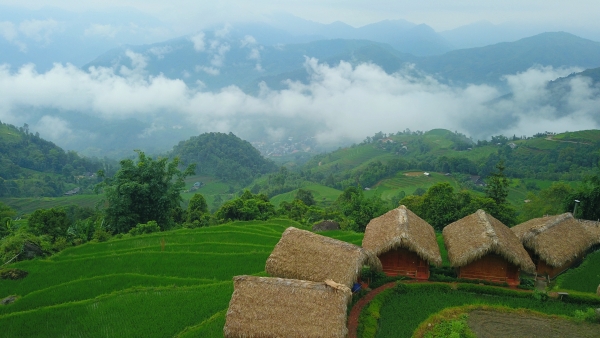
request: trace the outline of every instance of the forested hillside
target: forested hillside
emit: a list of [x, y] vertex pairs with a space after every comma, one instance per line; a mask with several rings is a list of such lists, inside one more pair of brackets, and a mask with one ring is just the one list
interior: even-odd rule
[[67, 152], [54, 144], [41, 138], [38, 133], [30, 133], [27, 124], [19, 128], [12, 125], [0, 123], [0, 196], [4, 197], [43, 196], [59, 196], [76, 186], [93, 184], [95, 181], [93, 173], [102, 168], [101, 162], [80, 157], [77, 153], [71, 151]]
[[196, 163], [196, 174], [201, 174], [214, 176], [224, 181], [228, 181], [247, 184], [260, 175], [276, 171], [276, 165], [272, 162], [263, 158], [258, 150], [252, 146], [249, 142], [242, 140], [233, 134], [215, 133], [206, 133], [180, 142], [175, 146], [170, 154], [170, 158], [179, 157], [182, 163], [187, 165]]

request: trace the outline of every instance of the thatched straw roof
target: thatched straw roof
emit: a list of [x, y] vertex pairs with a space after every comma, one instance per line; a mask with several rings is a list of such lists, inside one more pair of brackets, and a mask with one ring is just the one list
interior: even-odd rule
[[392, 210], [381, 216], [373, 219], [369, 222], [366, 228], [362, 244], [363, 248], [372, 252], [378, 256], [393, 249], [400, 248], [405, 248], [416, 253], [423, 259], [431, 264], [439, 266], [442, 262], [438, 244], [436, 238], [435, 232], [432, 226], [404, 206], [403, 205], [393, 210]]
[[363, 265], [369, 265], [377, 270], [381, 270], [381, 263], [376, 256], [358, 246], [303, 230], [291, 227], [286, 229], [278, 243], [267, 260], [265, 270], [272, 276], [276, 277], [297, 279], [321, 282], [327, 279], [331, 279], [336, 282], [351, 287], [360, 273]]
[[600, 244], [600, 222], [596, 221], [584, 220], [578, 220], [586, 229], [590, 234], [592, 239], [592, 245]]
[[457, 267], [464, 266], [488, 254], [493, 253], [497, 254], [503, 257], [511, 263], [519, 267], [524, 271], [532, 273], [535, 271], [535, 267], [531, 259], [518, 238], [509, 228], [493, 217], [481, 210], [474, 213], [446, 226], [443, 231], [444, 240], [448, 253], [448, 257], [452, 266]]
[[591, 234], [582, 223], [577, 221], [570, 213], [566, 213], [559, 215], [551, 216], [532, 219], [516, 226], [511, 229], [522, 242], [525, 247], [531, 250], [547, 263], [552, 266], [559, 267], [572, 260], [583, 255], [590, 246], [594, 244], [593, 239]]
[[313, 225], [312, 230], [316, 232], [321, 231], [339, 230], [340, 226], [338, 222], [331, 220], [325, 220]]
[[351, 292], [345, 288], [337, 289], [323, 283], [277, 278], [246, 276], [235, 276], [234, 281], [234, 290], [226, 317], [226, 322], [223, 330], [225, 338], [276, 337], [347, 337], [347, 307], [351, 297]]

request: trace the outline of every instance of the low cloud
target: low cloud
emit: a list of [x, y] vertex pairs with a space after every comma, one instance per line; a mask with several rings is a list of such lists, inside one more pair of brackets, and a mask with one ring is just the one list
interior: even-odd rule
[[[409, 67], [394, 74], [388, 74], [376, 65], [367, 63], [354, 66], [344, 61], [336, 65], [321, 64], [315, 59], [306, 59], [305, 66], [311, 78], [307, 83], [288, 81], [285, 90], [271, 90], [262, 83], [259, 95], [253, 96], [232, 85], [214, 93], [205, 91], [202, 86], [190, 88], [180, 79], [169, 79], [163, 76], [148, 76], [144, 70], [147, 60], [141, 55], [128, 51], [127, 56], [132, 60], [132, 68], [112, 69], [91, 67], [88, 73], [70, 65], [56, 65], [46, 73], [37, 73], [32, 65], [25, 66], [13, 73], [7, 65], [0, 68], [0, 120], [17, 125], [25, 123], [39, 127], [40, 134], [60, 144], [61, 135], [78, 135], [66, 122], [63, 112], [77, 112], [105, 120], [135, 118], [152, 125], [142, 137], [160, 130], [172, 128], [165, 121], [195, 129], [199, 133], [211, 131], [232, 132], [246, 139], [275, 138], [296, 134], [299, 128], [303, 130], [302, 134], [315, 136], [320, 142], [333, 145], [360, 141], [378, 131], [389, 133], [407, 129], [422, 130], [441, 128], [459, 131], [478, 139], [488, 138], [492, 135], [530, 135], [544, 131], [560, 132], [600, 127], [600, 90], [584, 79], [575, 78], [569, 82], [569, 90], [561, 100], [562, 110], [550, 104], [552, 96], [546, 87], [548, 81], [571, 73], [578, 69], [555, 69], [548, 67], [535, 67], [521, 73], [508, 75], [503, 78], [515, 94], [498, 100], [502, 93], [495, 88], [484, 85], [453, 87], [439, 82], [432, 77], [414, 75], [416, 71]], [[56, 114], [31, 122], [21, 108], [54, 109]], [[211, 73], [219, 69], [197, 69]]]
[[205, 43], [204, 38], [205, 40], [205, 35], [203, 32], [199, 32], [199, 33], [194, 35], [190, 37], [190, 40], [193, 44], [194, 50], [198, 52], [201, 52], [205, 50]]
[[29, 38], [41, 43], [48, 44], [51, 42], [51, 38], [54, 33], [60, 32], [64, 30], [63, 24], [52, 19], [42, 20], [37, 20], [28, 20], [22, 21], [19, 25], [19, 31], [28, 38]]
[[97, 36], [107, 38], [114, 38], [120, 30], [120, 28], [114, 26], [109, 24], [104, 25], [100, 24], [90, 24], [90, 26], [84, 30], [84, 36]]

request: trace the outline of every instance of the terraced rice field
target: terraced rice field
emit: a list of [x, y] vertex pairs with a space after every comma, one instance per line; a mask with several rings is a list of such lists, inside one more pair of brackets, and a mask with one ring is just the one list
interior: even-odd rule
[[[188, 337], [221, 337], [227, 308], [233, 290], [232, 277], [241, 274], [264, 275], [265, 262], [284, 230], [289, 226], [302, 227], [290, 220], [274, 220], [265, 222], [237, 222], [219, 226], [196, 229], [186, 229], [114, 240], [102, 243], [91, 243], [68, 249], [47, 259], [21, 262], [9, 266], [30, 272], [27, 277], [19, 281], [0, 280], [0, 299], [13, 294], [19, 297], [12, 305], [0, 306], [0, 336], [11, 337]], [[360, 244], [363, 235], [337, 231], [329, 235]]]

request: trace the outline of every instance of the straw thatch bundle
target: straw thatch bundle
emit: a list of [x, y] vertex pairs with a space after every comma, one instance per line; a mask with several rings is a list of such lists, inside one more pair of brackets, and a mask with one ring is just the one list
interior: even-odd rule
[[320, 222], [313, 225], [312, 230], [316, 232], [323, 231], [339, 230], [340, 226], [338, 222], [331, 220], [325, 220]]
[[351, 298], [351, 292], [343, 287], [339, 289], [331, 287], [324, 283], [288, 279], [246, 276], [235, 276], [234, 281], [234, 290], [226, 317], [226, 322], [223, 330], [225, 338], [276, 337], [346, 337], [347, 306]]
[[289, 278], [321, 282], [327, 279], [331, 279], [336, 282], [351, 287], [360, 273], [363, 265], [368, 265], [377, 270], [382, 270], [381, 263], [377, 257], [358, 246], [303, 230], [291, 227], [286, 229], [278, 243], [267, 260], [265, 270], [272, 276], [284, 278]]
[[560, 215], [546, 217], [536, 218], [520, 224], [511, 229], [522, 242], [525, 247], [531, 250], [549, 265], [556, 267], [560, 267], [572, 260], [582, 256], [593, 243], [593, 239], [591, 234], [582, 223], [577, 221], [570, 213], [565, 213]]
[[378, 256], [393, 249], [404, 248], [416, 253], [424, 260], [432, 264], [439, 266], [442, 262], [438, 244], [436, 238], [435, 232], [432, 226], [408, 209], [403, 204], [401, 206], [381, 216], [371, 220], [366, 227], [362, 244], [363, 248], [372, 252]]
[[600, 244], [600, 222], [596, 221], [584, 220], [578, 220], [585, 228], [590, 234], [592, 241], [592, 245]]
[[532, 273], [535, 271], [535, 266], [517, 236], [506, 226], [492, 216], [486, 213], [482, 209], [474, 213], [446, 226], [443, 231], [444, 240], [448, 253], [448, 257], [452, 266], [457, 267], [464, 266], [488, 254], [493, 253], [498, 254], [514, 265], [518, 266], [524, 271]]

